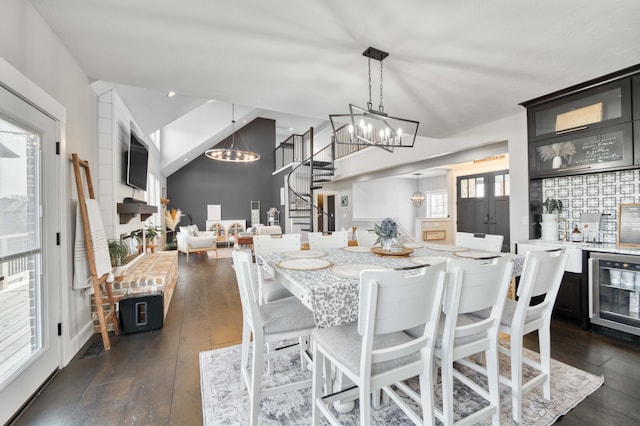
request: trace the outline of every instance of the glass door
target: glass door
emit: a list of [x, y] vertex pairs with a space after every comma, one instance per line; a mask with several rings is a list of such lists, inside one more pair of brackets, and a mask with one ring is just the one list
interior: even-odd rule
[[456, 231], [461, 232], [495, 234], [504, 236], [502, 251], [508, 252], [510, 247], [509, 207], [510, 187], [510, 177], [507, 170], [481, 174], [460, 176], [457, 179], [457, 226]]
[[57, 160], [54, 147], [58, 132], [57, 122], [34, 107], [0, 86], [0, 423], [6, 422], [29, 398], [58, 366], [60, 357], [60, 345], [57, 329], [59, 314], [58, 262], [55, 244], [55, 231], [58, 221]]
[[593, 302], [592, 319], [593, 323], [606, 326], [630, 333], [640, 335], [640, 257], [611, 254], [592, 253], [590, 260], [591, 264], [592, 284], [593, 293], [592, 298]]

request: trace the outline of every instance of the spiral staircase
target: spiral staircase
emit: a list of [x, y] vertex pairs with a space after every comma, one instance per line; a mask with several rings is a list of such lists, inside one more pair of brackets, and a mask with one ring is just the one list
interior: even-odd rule
[[287, 177], [288, 197], [288, 216], [291, 220], [292, 225], [298, 226], [300, 231], [314, 232], [314, 219], [321, 214], [325, 214], [314, 202], [314, 191], [322, 188], [323, 184], [330, 182], [335, 173], [333, 143], [314, 153], [313, 132], [313, 127], [305, 133], [292, 141], [298, 145], [294, 147], [293, 157], [296, 164]]

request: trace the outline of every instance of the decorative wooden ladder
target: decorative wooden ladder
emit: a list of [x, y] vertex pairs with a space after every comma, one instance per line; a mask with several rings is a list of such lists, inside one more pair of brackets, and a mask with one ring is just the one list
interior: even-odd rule
[[[110, 340], [107, 327], [108, 320], [112, 322], [115, 334], [119, 335], [119, 330], [113, 297], [111, 282], [108, 281], [108, 273], [101, 277], [97, 277], [94, 248], [88, 216], [82, 177], [80, 167], [84, 168], [88, 191], [90, 199], [95, 199], [89, 164], [88, 162], [80, 159], [76, 153], [72, 153], [71, 158], [73, 165], [76, 184], [78, 195], [78, 202], [80, 208], [85, 242], [89, 267], [94, 295], [94, 299], [101, 332], [104, 349], [106, 351], [110, 350]], [[110, 307], [110, 311], [106, 316], [103, 307], [107, 302]], [[101, 288], [103, 284], [106, 291], [107, 297], [103, 298]]]

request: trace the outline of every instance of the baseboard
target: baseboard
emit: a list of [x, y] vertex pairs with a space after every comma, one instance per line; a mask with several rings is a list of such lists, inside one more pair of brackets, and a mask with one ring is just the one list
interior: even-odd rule
[[89, 340], [93, 334], [93, 321], [88, 321], [77, 334], [69, 339], [67, 349], [64, 354], [62, 367], [66, 366], [80, 351]]

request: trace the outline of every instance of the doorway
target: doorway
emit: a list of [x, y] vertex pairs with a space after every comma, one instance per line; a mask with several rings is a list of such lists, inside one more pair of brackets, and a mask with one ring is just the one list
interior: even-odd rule
[[327, 206], [326, 210], [327, 214], [327, 231], [331, 233], [335, 231], [335, 195], [328, 195], [327, 198]]
[[60, 339], [57, 328], [60, 316], [59, 250], [56, 246], [56, 232], [59, 228], [58, 172], [59, 162], [55, 149], [59, 134], [57, 121], [0, 85], [0, 206], [0, 309], [0, 371], [0, 423], [7, 422], [59, 366], [60, 354]]
[[510, 181], [508, 169], [487, 173], [463, 176], [457, 177], [457, 232], [463, 232], [496, 234], [504, 236], [502, 251], [509, 252], [510, 242], [509, 211]]

